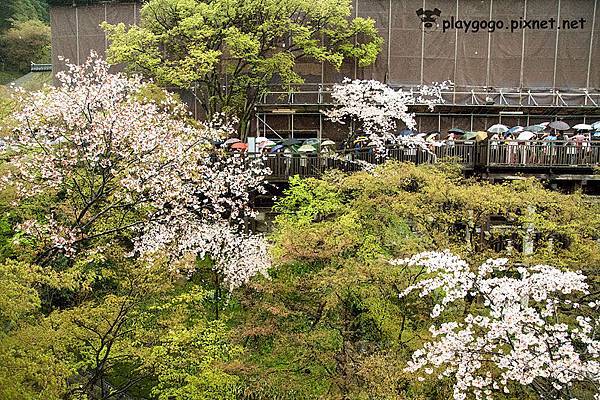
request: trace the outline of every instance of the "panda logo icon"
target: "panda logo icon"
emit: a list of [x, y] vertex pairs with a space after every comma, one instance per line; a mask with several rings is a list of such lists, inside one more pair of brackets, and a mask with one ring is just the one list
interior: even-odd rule
[[431, 32], [436, 30], [439, 26], [438, 21], [437, 23], [437, 18], [441, 16], [441, 9], [435, 8], [432, 10], [425, 10], [421, 8], [416, 11], [417, 16], [421, 19], [421, 28], [426, 32]]

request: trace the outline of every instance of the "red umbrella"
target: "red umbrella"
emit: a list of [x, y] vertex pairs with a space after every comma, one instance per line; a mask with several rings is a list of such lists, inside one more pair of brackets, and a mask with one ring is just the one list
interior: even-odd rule
[[234, 143], [231, 147], [231, 149], [242, 150], [247, 150], [248, 146], [246, 143], [237, 142], [239, 143]]

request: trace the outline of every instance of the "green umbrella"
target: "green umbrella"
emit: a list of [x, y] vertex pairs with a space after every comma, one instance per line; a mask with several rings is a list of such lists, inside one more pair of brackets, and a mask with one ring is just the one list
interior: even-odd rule
[[477, 137], [478, 132], [474, 132], [470, 131], [472, 132], [466, 132], [461, 138], [461, 140], [471, 140]]
[[304, 141], [305, 146], [306, 145], [318, 145], [320, 144], [320, 140], [316, 138], [311, 138]]
[[544, 126], [540, 125], [532, 125], [524, 128], [525, 131], [528, 131], [536, 133], [539, 132], [543, 131], [545, 128]]
[[302, 140], [294, 138], [290, 138], [288, 139], [284, 139], [282, 143], [287, 146], [300, 145], [302, 144]]

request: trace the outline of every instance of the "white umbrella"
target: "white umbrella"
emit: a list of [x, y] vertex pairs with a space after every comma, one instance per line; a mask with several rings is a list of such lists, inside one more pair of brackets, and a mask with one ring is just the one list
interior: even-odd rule
[[600, 130], [600, 121], [597, 121], [592, 124], [591, 125], [593, 129]]
[[496, 125], [492, 125], [489, 129], [488, 127], [487, 132], [492, 133], [503, 133], [509, 130], [510, 129], [506, 126], [502, 124], [494, 124]]
[[321, 143], [321, 146], [334, 146], [337, 144], [334, 141], [330, 140], [326, 140]]
[[314, 146], [307, 144], [305, 144], [299, 147], [297, 151], [300, 152], [312, 152], [316, 151], [316, 148]]
[[260, 148], [271, 147], [275, 146], [276, 144], [275, 142], [270, 140], [265, 140], [267, 141], [261, 141], [258, 145]]
[[257, 137], [256, 139], [256, 143], [258, 144], [264, 142], [269, 141], [269, 139], [265, 137]]
[[583, 124], [578, 124], [574, 126], [573, 125], [572, 129], [579, 130], [591, 130], [595, 129], [591, 126], [593, 125]]
[[548, 126], [550, 123], [551, 122], [543, 122], [541, 123], [537, 124], [544, 127], [544, 128]]
[[535, 133], [528, 131], [523, 131], [518, 135], [517, 140], [527, 141], [533, 139], [531, 138], [535, 137]]
[[227, 140], [223, 143], [226, 145], [230, 145], [236, 143], [241, 142], [241, 140], [236, 138], [231, 138]]

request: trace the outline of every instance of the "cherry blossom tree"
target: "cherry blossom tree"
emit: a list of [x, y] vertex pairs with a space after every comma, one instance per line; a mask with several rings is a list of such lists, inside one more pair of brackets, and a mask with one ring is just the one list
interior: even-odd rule
[[392, 143], [404, 142], [415, 139], [411, 138], [397, 137], [394, 133], [399, 121], [403, 122], [409, 130], [416, 128], [415, 114], [408, 111], [409, 105], [426, 105], [430, 110], [434, 110], [435, 105], [444, 103], [441, 92], [451, 87], [452, 83], [448, 81], [419, 86], [415, 89], [406, 90], [400, 89], [396, 90], [381, 82], [374, 80], [351, 80], [347, 78], [340, 84], [334, 85], [332, 95], [333, 100], [336, 107], [326, 112], [327, 117], [336, 122], [343, 123], [349, 120], [360, 123], [361, 127], [369, 138], [376, 146], [381, 147], [387, 142]]
[[[461, 400], [472, 394], [478, 399], [491, 399], [495, 392], [511, 393], [511, 385], [522, 385], [531, 389], [543, 399], [573, 399], [578, 390], [586, 389], [597, 394], [600, 388], [600, 347], [598, 310], [600, 305], [589, 292], [586, 277], [579, 272], [565, 271], [546, 265], [511, 267], [506, 259], [490, 259], [473, 271], [464, 260], [446, 251], [422, 253], [408, 259], [392, 260], [392, 264], [414, 267], [424, 278], [409, 287], [400, 295], [405, 298], [412, 292], [432, 298], [435, 304], [430, 317], [446, 321], [429, 327], [433, 338], [414, 353], [405, 370], [434, 376], [455, 378], [454, 399]], [[467, 309], [461, 319], [451, 317], [450, 307], [467, 304]]]
[[58, 75], [60, 86], [28, 95], [22, 111], [17, 114], [18, 127], [8, 142], [9, 171], [3, 177], [4, 186], [14, 187], [17, 203], [33, 204], [45, 196], [52, 198], [42, 216], [21, 223], [18, 229], [36, 239], [40, 247], [37, 262], [43, 265], [60, 256], [74, 257], [84, 251], [96, 248], [100, 238], [103, 244], [118, 237], [134, 239], [134, 255], [145, 255], [151, 252], [166, 252], [174, 258], [192, 250], [201, 257], [210, 256], [230, 289], [237, 287], [257, 273], [265, 274], [269, 264], [265, 241], [262, 236], [243, 233], [245, 219], [254, 215], [249, 204], [251, 193], [263, 190], [264, 178], [269, 172], [261, 160], [229, 155], [212, 145], [214, 141], [229, 135], [234, 128], [222, 123], [223, 118], [201, 125], [192, 120], [184, 106], [168, 93], [162, 93], [160, 100], [147, 99], [151, 84], [136, 77], [130, 78], [109, 72], [109, 65], [93, 53], [83, 65], [69, 65], [67, 71]]

